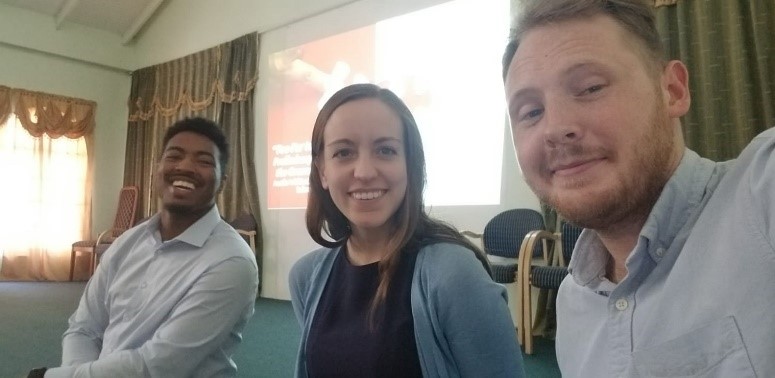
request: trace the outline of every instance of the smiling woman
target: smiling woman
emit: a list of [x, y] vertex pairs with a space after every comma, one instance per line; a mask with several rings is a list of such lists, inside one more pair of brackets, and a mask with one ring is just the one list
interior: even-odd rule
[[310, 188], [306, 218], [308, 234], [323, 247], [305, 256], [292, 267], [289, 280], [292, 302], [302, 329], [302, 337], [296, 372], [297, 377], [316, 376], [358, 377], [375, 376], [415, 377], [428, 376], [459, 376], [518, 377], [523, 374], [516, 336], [507, 306], [505, 288], [490, 279], [488, 265], [481, 251], [452, 227], [429, 216], [424, 209], [425, 155], [417, 123], [405, 103], [391, 91], [372, 84], [354, 84], [337, 91], [323, 106], [314, 124], [311, 140], [312, 168], [309, 178]]

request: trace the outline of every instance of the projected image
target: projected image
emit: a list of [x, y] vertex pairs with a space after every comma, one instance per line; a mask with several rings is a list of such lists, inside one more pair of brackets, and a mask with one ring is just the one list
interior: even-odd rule
[[500, 75], [500, 58], [508, 28], [508, 1], [457, 0], [275, 53], [269, 55], [268, 154], [268, 208], [306, 208], [310, 165], [310, 135], [318, 111], [334, 92], [348, 84], [370, 82], [391, 89], [407, 103], [417, 120], [426, 150], [428, 183], [425, 195], [427, 204], [432, 206], [487, 205], [500, 203], [502, 151], [505, 120], [503, 93]]

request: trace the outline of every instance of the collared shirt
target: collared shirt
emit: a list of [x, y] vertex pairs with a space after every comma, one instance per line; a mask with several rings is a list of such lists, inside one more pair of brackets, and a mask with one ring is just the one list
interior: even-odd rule
[[666, 185], [640, 233], [637, 243], [625, 263], [629, 274], [617, 285], [604, 278], [608, 253], [594, 231], [585, 230], [580, 237], [569, 266], [570, 273], [562, 283], [557, 300], [558, 324], [556, 348], [559, 365], [564, 377], [775, 377], [775, 209], [775, 129], [770, 129], [756, 137], [737, 160], [716, 164], [687, 149], [679, 166]]
[[236, 375], [236, 366], [230, 357], [241, 340], [241, 331], [253, 313], [258, 281], [256, 261], [251, 249], [231, 227], [220, 218], [217, 206], [211, 210], [181, 234], [170, 240], [162, 241], [159, 230], [160, 216], [156, 215], [146, 222], [127, 231], [112, 244], [85, 289], [78, 308], [69, 320], [69, 327], [63, 337], [63, 367], [48, 369], [45, 377], [224, 377]]

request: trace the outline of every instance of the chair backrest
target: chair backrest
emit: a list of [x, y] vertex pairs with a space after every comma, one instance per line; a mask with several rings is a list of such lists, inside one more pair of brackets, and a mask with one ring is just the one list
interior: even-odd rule
[[[530, 209], [509, 209], [498, 214], [489, 221], [485, 227], [483, 234], [483, 245], [486, 253], [491, 255], [512, 258], [517, 258], [523, 240], [528, 233], [535, 230], [544, 230], [544, 225], [543, 216], [538, 211]], [[541, 256], [541, 248], [536, 248], [533, 252], [535, 256]]]
[[[228, 222], [234, 229], [248, 231], [253, 231], [257, 230], [257, 225], [255, 219], [252, 214], [246, 212], [242, 212], [235, 218], [232, 221]], [[248, 242], [249, 242], [247, 238], [243, 234], [243, 238]]]
[[567, 265], [570, 261], [571, 257], [577, 241], [580, 235], [584, 228], [579, 227], [567, 222], [562, 222], [561, 229], [561, 241], [563, 256]]
[[113, 225], [113, 232], [114, 236], [117, 236], [135, 225], [135, 218], [139, 192], [137, 186], [128, 186], [122, 188], [120, 192], [117, 210]]

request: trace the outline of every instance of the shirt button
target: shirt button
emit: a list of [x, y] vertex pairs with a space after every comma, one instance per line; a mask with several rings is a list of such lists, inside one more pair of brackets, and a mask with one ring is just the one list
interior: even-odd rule
[[143, 289], [147, 287], [147, 283], [142, 283], [141, 285], [141, 289], [142, 287]]
[[664, 248], [658, 248], [656, 251], [656, 255], [659, 257], [663, 257], [665, 253], [666, 252]]
[[626, 299], [620, 298], [622, 299], [618, 299], [615, 303], [616, 308], [621, 311], [623, 311], [627, 309], [628, 305], [628, 301]]

